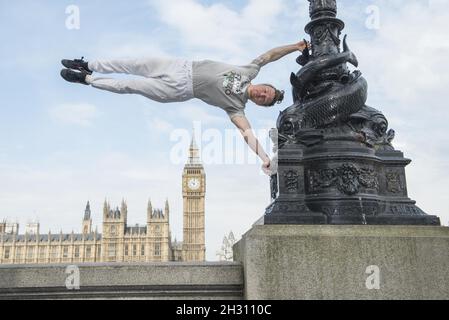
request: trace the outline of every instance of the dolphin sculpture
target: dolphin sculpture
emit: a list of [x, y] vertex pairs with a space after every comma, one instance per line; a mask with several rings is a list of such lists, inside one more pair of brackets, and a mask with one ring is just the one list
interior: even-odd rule
[[306, 64], [296, 75], [292, 73], [291, 82], [295, 90], [298, 100], [296, 104], [282, 112], [278, 120], [278, 129], [280, 134], [297, 138], [304, 135], [304, 133], [310, 130], [323, 128], [348, 119], [349, 115], [359, 112], [364, 106], [367, 100], [368, 85], [365, 79], [361, 75], [361, 71], [354, 71], [353, 73], [345, 72], [336, 79], [327, 82], [320, 86], [315, 87], [311, 85], [318, 75], [327, 69], [336, 67], [345, 63], [349, 63], [358, 68], [358, 61], [354, 53], [350, 50], [346, 40], [348, 40], [346, 35], [343, 42], [343, 52], [332, 55], [321, 56], [305, 63], [308, 58], [308, 54], [300, 61]]

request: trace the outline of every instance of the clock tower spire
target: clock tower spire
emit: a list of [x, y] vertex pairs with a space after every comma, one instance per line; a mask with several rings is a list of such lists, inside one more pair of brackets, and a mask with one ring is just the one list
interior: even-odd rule
[[191, 165], [197, 165], [201, 164], [200, 157], [199, 149], [195, 139], [195, 131], [193, 131], [191, 144], [189, 150], [189, 155], [188, 164]]
[[195, 133], [193, 132], [192, 141], [189, 150], [189, 157], [183, 173], [183, 195], [184, 213], [183, 217], [184, 227], [184, 234], [182, 256], [182, 260], [188, 262], [200, 262], [205, 261], [205, 205], [206, 183], [206, 175], [200, 159], [200, 152], [195, 139]]

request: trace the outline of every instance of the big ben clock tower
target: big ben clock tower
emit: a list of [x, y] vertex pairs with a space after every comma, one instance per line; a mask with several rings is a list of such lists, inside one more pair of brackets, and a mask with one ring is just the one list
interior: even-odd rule
[[195, 141], [195, 137], [193, 137], [189, 152], [189, 159], [184, 169], [183, 178], [183, 191], [184, 213], [183, 219], [184, 225], [184, 230], [182, 259], [186, 262], [200, 262], [205, 261], [205, 207], [206, 177], [204, 168], [200, 160], [199, 149]]

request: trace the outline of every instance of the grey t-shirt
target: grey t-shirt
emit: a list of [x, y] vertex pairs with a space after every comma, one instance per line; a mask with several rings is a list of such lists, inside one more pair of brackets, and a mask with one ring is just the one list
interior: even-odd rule
[[260, 70], [260, 66], [254, 63], [244, 66], [236, 66], [208, 60], [193, 62], [193, 89], [195, 97], [209, 104], [223, 109], [231, 119], [238, 115], [245, 115], [244, 111], [248, 100], [247, 89], [251, 82], [258, 74]]

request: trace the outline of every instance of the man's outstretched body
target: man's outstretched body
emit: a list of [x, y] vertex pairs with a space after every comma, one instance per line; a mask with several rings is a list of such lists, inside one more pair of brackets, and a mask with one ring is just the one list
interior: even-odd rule
[[[244, 113], [248, 99], [263, 107], [270, 107], [282, 102], [284, 97], [284, 92], [277, 90], [274, 86], [267, 84], [255, 85], [251, 83], [257, 76], [261, 68], [267, 64], [278, 60], [286, 55], [296, 51], [302, 51], [307, 47], [307, 42], [303, 41], [297, 44], [281, 47], [271, 50], [245, 66], [236, 66], [209, 60], [191, 62], [187, 60], [150, 58], [146, 59], [95, 61], [86, 62], [82, 60], [63, 60], [62, 64], [68, 69], [61, 70], [61, 76], [69, 82], [85, 84], [99, 89], [121, 94], [138, 94], [160, 103], [181, 102], [196, 98], [200, 99], [210, 105], [218, 107], [224, 110], [234, 124], [241, 132], [251, 149], [262, 159], [264, 172], [270, 174], [270, 159], [254, 135], [250, 124]], [[108, 77], [93, 77], [94, 72], [104, 74], [116, 73], [134, 75], [139, 77], [127, 79], [116, 79]]]

